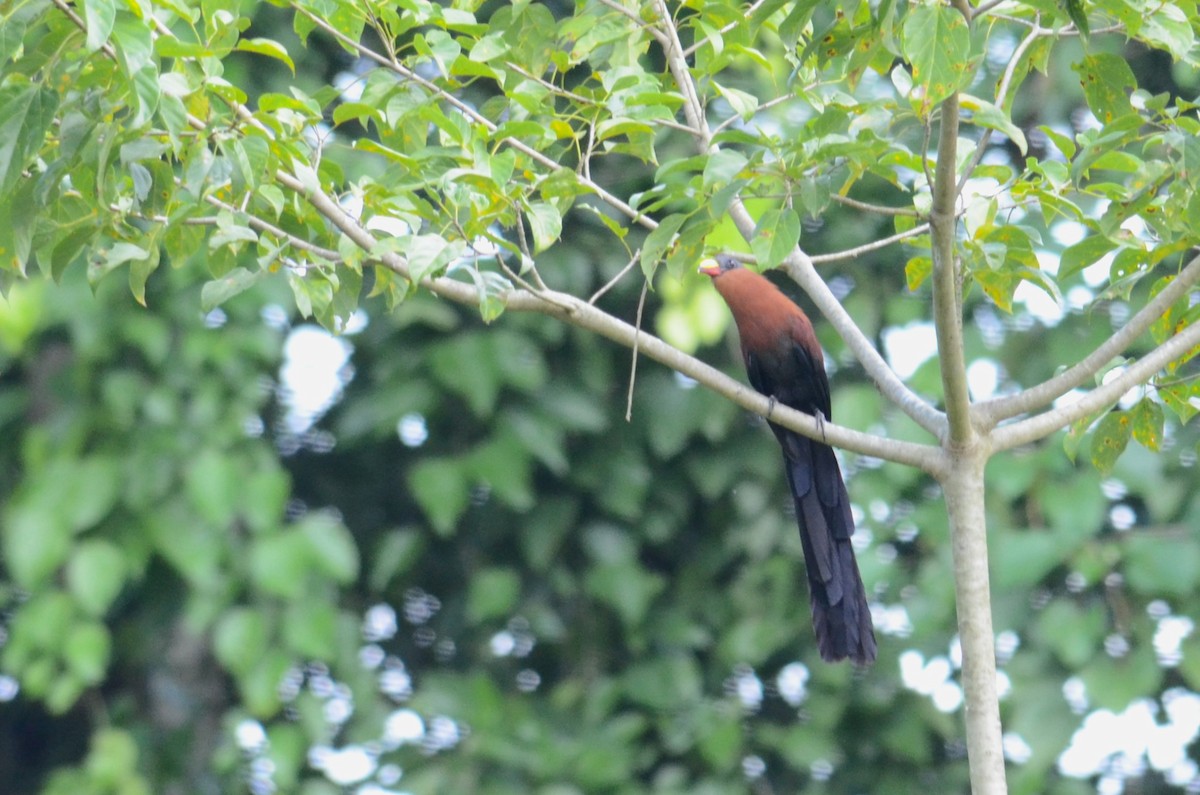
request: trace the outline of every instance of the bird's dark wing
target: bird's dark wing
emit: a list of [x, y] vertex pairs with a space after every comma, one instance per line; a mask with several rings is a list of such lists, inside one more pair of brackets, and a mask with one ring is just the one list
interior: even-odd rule
[[743, 358], [747, 373], [748, 379], [755, 390], [769, 397], [774, 397], [773, 382], [769, 375], [762, 356], [750, 350], [743, 347]]
[[801, 342], [794, 342], [790, 351], [792, 358], [791, 366], [795, 369], [795, 382], [799, 393], [796, 399], [796, 408], [811, 414], [819, 411], [824, 419], [831, 419], [831, 400], [827, 375], [824, 370], [822, 359]]

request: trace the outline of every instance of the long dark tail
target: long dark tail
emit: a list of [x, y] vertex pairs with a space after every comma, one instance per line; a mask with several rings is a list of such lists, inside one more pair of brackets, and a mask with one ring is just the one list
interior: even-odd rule
[[829, 662], [848, 658], [857, 664], [864, 665], [875, 661], [877, 647], [864, 587], [851, 544], [854, 525], [847, 492], [832, 448], [778, 427], [775, 432], [783, 447], [786, 471], [794, 499], [808, 577], [813, 624], [821, 657]]

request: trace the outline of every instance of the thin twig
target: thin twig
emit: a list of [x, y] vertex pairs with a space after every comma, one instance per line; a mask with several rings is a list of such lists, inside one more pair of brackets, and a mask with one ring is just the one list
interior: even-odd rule
[[631, 20], [641, 29], [647, 32], [661, 44], [666, 44], [666, 36], [652, 24], [645, 21], [635, 12], [615, 0], [598, 0], [601, 4], [625, 16]]
[[615, 276], [593, 294], [588, 300], [589, 304], [594, 305], [598, 300], [621, 280], [639, 261], [641, 249], [639, 248], [633, 255], [627, 265], [622, 268]]
[[[766, 0], [757, 0], [752, 5], [743, 12], [742, 18], [726, 24], [718, 31], [722, 35], [729, 32], [736, 28], [740, 24], [744, 24], [745, 20], [752, 16]], [[682, 51], [683, 56], [686, 58], [690, 57], [708, 40], [705, 38], [701, 38]]]
[[[996, 108], [1002, 108], [1007, 98], [1016, 69], [1027, 50], [1041, 34], [1044, 29], [1040, 27], [1040, 13], [1035, 16], [1033, 28], [1022, 40], [1013, 53], [998, 85], [995, 97]], [[966, 184], [984, 156], [986, 148], [992, 136], [993, 130], [985, 127], [980, 137], [970, 162], [958, 179], [957, 191], [960, 195]]]
[[833, 202], [864, 211], [882, 215], [897, 216], [905, 216], [917, 218], [921, 217], [920, 213], [914, 209], [905, 207], [892, 207], [865, 202], [835, 193], [831, 193], [830, 198]]
[[849, 249], [822, 255], [810, 255], [811, 261], [815, 264], [822, 264], [856, 258], [863, 254], [886, 247], [893, 244], [929, 231], [931, 225], [926, 222], [905, 231]]
[[632, 420], [632, 411], [641, 329], [644, 304], [648, 289], [649, 281], [643, 283], [636, 314], [635, 332], [632, 349], [631, 367], [627, 398], [627, 408], [625, 418], [628, 423]]
[[[757, 107], [756, 112], [760, 112], [792, 100], [798, 99], [798, 97], [792, 94], [787, 94], [762, 103]], [[740, 116], [735, 114], [716, 125], [712, 130], [712, 136], [715, 136], [740, 120]]]

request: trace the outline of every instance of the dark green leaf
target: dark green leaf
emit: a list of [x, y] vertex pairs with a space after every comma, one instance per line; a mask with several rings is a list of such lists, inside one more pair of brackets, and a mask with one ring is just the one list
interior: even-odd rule
[[76, 601], [85, 612], [93, 616], [102, 616], [120, 592], [125, 581], [126, 563], [120, 548], [106, 540], [85, 540], [76, 547], [66, 567], [66, 583]]

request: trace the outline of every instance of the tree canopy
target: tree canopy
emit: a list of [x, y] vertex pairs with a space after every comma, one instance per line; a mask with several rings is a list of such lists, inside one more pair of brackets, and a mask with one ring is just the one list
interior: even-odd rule
[[[1196, 4], [1152, 0], [932, 2], [346, 2], [342, 0], [27, 0], [0, 7], [0, 428], [0, 768], [16, 793], [267, 792], [707, 793], [1001, 791], [1023, 792], [1158, 791], [1197, 785], [1200, 536], [1196, 430], [1200, 197]], [[821, 426], [793, 412], [775, 418], [842, 447], [881, 654], [870, 670], [821, 664], [812, 645], [799, 545], [774, 444], [758, 418], [768, 401], [744, 386], [724, 309], [694, 265], [714, 249], [791, 278], [777, 280], [815, 317], [830, 369], [835, 417]], [[317, 359], [295, 340], [315, 322], [334, 335], [350, 358], [332, 379], [332, 402], [306, 414], [292, 391]], [[998, 693], [1003, 738], [969, 722], [981, 681]], [[1137, 739], [1106, 747], [1094, 729], [1122, 719]], [[982, 588], [983, 613], [963, 603]]]

